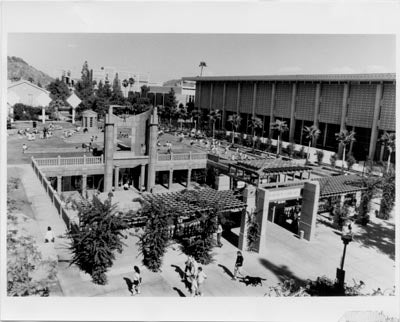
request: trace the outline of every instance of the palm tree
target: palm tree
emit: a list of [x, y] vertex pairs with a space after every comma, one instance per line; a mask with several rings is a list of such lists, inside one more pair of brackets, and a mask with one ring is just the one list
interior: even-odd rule
[[199, 119], [201, 114], [199, 109], [195, 109], [191, 111], [191, 117], [196, 120], [195, 121], [196, 125], [195, 123], [196, 130], [198, 130], [199, 123]]
[[346, 146], [352, 142], [356, 140], [355, 139], [354, 137], [356, 133], [353, 131], [348, 132], [347, 130], [343, 130], [338, 133], [335, 134], [336, 138], [336, 139], [343, 147], [342, 166], [342, 171], [343, 173], [344, 164], [346, 153]]
[[396, 140], [394, 132], [390, 133], [385, 131], [383, 135], [381, 136], [380, 140], [388, 151], [389, 151], [389, 154], [387, 162], [387, 168], [386, 172], [389, 173], [391, 154], [395, 151], [395, 147], [396, 143], [395, 140]]
[[129, 84], [128, 80], [126, 79], [125, 78], [122, 82], [122, 84], [125, 89], [125, 93], [126, 95], [126, 90]]
[[206, 67], [207, 67], [206, 62], [202, 61], [201, 61], [199, 65], [199, 66], [201, 69], [200, 77], [201, 75], [202, 77], [203, 68]]
[[262, 129], [263, 127], [263, 122], [260, 117], [252, 116], [250, 122], [249, 126], [252, 128], [253, 148], [252, 146], [253, 151], [254, 150], [255, 142], [254, 138], [256, 130], [258, 129]]
[[209, 120], [212, 124], [212, 136], [214, 140], [215, 134], [215, 125], [216, 121], [220, 119], [221, 117], [221, 113], [219, 109], [215, 109], [217, 110], [212, 110], [208, 115]]
[[242, 120], [242, 117], [238, 114], [235, 113], [235, 114], [229, 116], [228, 121], [229, 122], [233, 125], [232, 126], [235, 130], [233, 131], [232, 140], [232, 144], [234, 144], [235, 131], [236, 129], [236, 133], [237, 132]]
[[289, 130], [288, 125], [287, 127], [286, 121], [276, 120], [275, 122], [271, 123], [271, 129], [277, 131], [278, 133], [277, 151], [276, 156], [278, 156], [280, 152], [279, 149], [279, 147], [281, 139], [281, 135], [285, 132]]
[[133, 77], [130, 77], [128, 81], [129, 82], [130, 90], [131, 92], [132, 90], [132, 86], [134, 85], [135, 81]]
[[317, 126], [313, 125], [311, 126], [305, 126], [303, 130], [303, 131], [306, 135], [306, 138], [309, 139], [309, 144], [308, 148], [307, 155], [306, 163], [308, 163], [310, 152], [311, 143], [316, 141], [318, 138], [321, 132], [318, 128]]

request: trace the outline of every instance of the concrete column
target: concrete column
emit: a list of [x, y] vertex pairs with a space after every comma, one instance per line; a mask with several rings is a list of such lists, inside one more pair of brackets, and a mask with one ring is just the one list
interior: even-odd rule
[[259, 188], [257, 192], [256, 204], [257, 220], [260, 226], [259, 252], [262, 252], [267, 247], [267, 243], [266, 239], [267, 237], [268, 217], [270, 198], [270, 191], [266, 189]]
[[170, 190], [172, 186], [173, 182], [173, 169], [170, 169], [169, 172], [169, 180], [168, 189]]
[[342, 131], [346, 129], [345, 125], [346, 119], [347, 110], [349, 91], [349, 83], [345, 83], [344, 86], [342, 102], [341, 119], [340, 127], [340, 131]]
[[119, 173], [120, 169], [119, 166], [115, 166], [114, 173], [114, 184], [115, 190], [118, 190], [119, 188]]
[[[317, 83], [316, 86], [315, 98], [314, 109], [314, 114], [313, 123], [318, 129], [319, 127], [319, 115], [320, 99], [321, 87], [321, 83]], [[314, 142], [313, 145], [314, 147], [316, 142]]]
[[243, 199], [244, 203], [248, 206], [242, 211], [241, 218], [241, 224], [239, 236], [239, 241], [238, 248], [244, 251], [248, 249], [247, 244], [248, 214], [249, 214], [253, 213], [256, 209], [256, 187], [252, 185], [249, 185], [244, 189], [243, 194]]
[[[276, 86], [276, 83], [272, 83], [271, 103], [270, 110], [270, 123], [274, 123], [275, 121], [274, 113], [275, 105]], [[269, 126], [269, 136], [271, 139], [273, 131], [271, 128], [271, 126]]]
[[[198, 98], [199, 96], [198, 108], [200, 111], [201, 107], [201, 93], [202, 85], [201, 87], [202, 83], [200, 81], [198, 84], [199, 91], [199, 95]], [[197, 82], [196, 84], [196, 89], [197, 87]]]
[[257, 93], [257, 82], [254, 83], [253, 93], [252, 110], [252, 115], [254, 118], [255, 114], [256, 103]]
[[187, 174], [187, 178], [186, 187], [189, 188], [191, 181], [191, 171], [192, 171], [189, 167]]
[[210, 86], [210, 98], [209, 107], [210, 111], [212, 109], [212, 105], [213, 93], [214, 83], [211, 83]]
[[316, 221], [320, 191], [320, 187], [318, 181], [311, 182], [305, 182], [303, 190], [301, 215], [299, 223], [299, 232], [304, 230], [304, 239], [311, 241], [315, 237]]
[[145, 164], [142, 164], [141, 166], [140, 181], [140, 185], [139, 189], [141, 190], [143, 186], [144, 187], [145, 185], [145, 166], [146, 168]]
[[226, 131], [225, 124], [226, 114], [225, 110], [226, 100], [226, 83], [223, 84], [223, 89], [222, 106], [222, 129]]
[[359, 207], [361, 202], [361, 197], [362, 193], [361, 191], [357, 191], [355, 195], [356, 203], [356, 207]]
[[381, 102], [383, 90], [383, 86], [382, 84], [378, 84], [376, 89], [376, 93], [374, 109], [373, 119], [371, 131], [371, 135], [369, 149], [369, 155], [368, 155], [371, 160], [373, 160], [375, 153], [378, 136], [379, 128], [378, 130], [379, 124], [379, 117]]
[[296, 100], [297, 84], [293, 82], [292, 89], [291, 103], [290, 110], [290, 120], [289, 137], [289, 141], [292, 142], [293, 142], [294, 138], [295, 126], [295, 112]]
[[113, 165], [114, 143], [114, 124], [110, 123], [111, 119], [112, 111], [112, 106], [110, 106], [109, 111], [105, 125], [104, 138], [104, 152], [105, 156], [104, 177], [104, 192], [108, 193], [112, 190], [113, 170]]
[[60, 195], [61, 195], [62, 191], [62, 176], [57, 176], [57, 194]]
[[343, 207], [344, 206], [345, 198], [345, 194], [341, 194], [340, 197], [340, 207]]
[[236, 113], [240, 114], [239, 112], [240, 108], [239, 110], [240, 103], [241, 93], [240, 94], [241, 90], [241, 84], [242, 83], [238, 82], [237, 98], [237, 100]]
[[82, 176], [82, 195], [85, 196], [86, 196], [87, 188], [87, 176], [88, 175], [84, 174]]
[[42, 122], [44, 125], [45, 121], [45, 109], [46, 108], [42, 107]]
[[75, 124], [75, 118], [76, 112], [76, 108], [72, 108], [72, 124]]
[[157, 145], [156, 147], [158, 132], [158, 121], [157, 108], [154, 106], [152, 115], [150, 117], [150, 123], [149, 140], [148, 144], [149, 148], [149, 161], [147, 175], [147, 191], [151, 191], [155, 184], [155, 175], [156, 171], [155, 166], [157, 162]]

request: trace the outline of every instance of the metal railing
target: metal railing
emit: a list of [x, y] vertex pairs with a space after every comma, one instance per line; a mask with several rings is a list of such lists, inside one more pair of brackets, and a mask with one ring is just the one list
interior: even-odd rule
[[189, 152], [187, 153], [178, 153], [158, 154], [157, 159], [159, 161], [180, 161], [199, 160], [206, 160], [207, 158], [207, 153], [199, 152], [201, 153], [195, 153]]

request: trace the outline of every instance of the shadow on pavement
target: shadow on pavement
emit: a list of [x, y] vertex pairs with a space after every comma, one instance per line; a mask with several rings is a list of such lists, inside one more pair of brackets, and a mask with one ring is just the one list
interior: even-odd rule
[[219, 267], [223, 268], [224, 272], [225, 273], [231, 278], [235, 277], [234, 276], [232, 272], [225, 266], [224, 265], [218, 264]]
[[234, 247], [238, 247], [239, 243], [239, 236], [236, 234], [229, 230], [224, 230], [222, 234], [222, 237], [232, 244]]
[[126, 277], [122, 278], [124, 279], [127, 285], [129, 292], [133, 294], [133, 282], [131, 281], [132, 280]]
[[170, 266], [175, 268], [175, 273], [176, 271], [179, 275], [180, 276], [181, 280], [184, 284], [186, 289], [190, 289], [191, 287], [190, 283], [186, 280], [186, 277], [185, 272], [178, 266], [176, 265], [172, 265]]
[[243, 283], [247, 286], [251, 285], [252, 286], [262, 286], [262, 281], [268, 280], [266, 278], [256, 277], [247, 275], [247, 276], [239, 278], [239, 282]]
[[361, 229], [359, 231], [354, 237], [355, 240], [360, 242], [363, 247], [370, 248], [374, 248], [383, 253], [389, 256], [390, 259], [395, 260], [395, 227], [394, 223], [383, 222], [384, 224], [374, 222], [370, 222], [367, 226], [360, 226]]
[[263, 258], [259, 259], [259, 260], [261, 264], [275, 275], [282, 282], [287, 279], [292, 279], [296, 282], [299, 283], [303, 282], [303, 280], [294, 275], [292, 271], [285, 265], [282, 265], [278, 266], [267, 260]]
[[173, 287], [173, 291], [174, 289], [178, 294], [180, 297], [186, 297], [186, 295], [179, 289], [177, 287]]

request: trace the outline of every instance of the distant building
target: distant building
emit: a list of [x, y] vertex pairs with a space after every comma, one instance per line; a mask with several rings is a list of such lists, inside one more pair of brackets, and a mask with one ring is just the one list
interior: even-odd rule
[[43, 109], [42, 118], [44, 114], [44, 109], [48, 106], [51, 101], [50, 92], [45, 89], [38, 86], [26, 80], [21, 80], [16, 82], [10, 82], [8, 86], [8, 90], [7, 97], [9, 112], [10, 117], [13, 118], [13, 108], [15, 104], [20, 103], [28, 106], [37, 107], [42, 107]]
[[172, 87], [174, 91], [177, 102], [178, 100], [178, 105], [181, 104], [185, 105], [190, 102], [194, 103], [196, 87], [195, 82], [181, 80], [174, 85], [176, 86], [156, 86], [150, 85], [149, 98], [154, 101], [150, 102], [155, 105], [164, 105], [165, 97], [170, 91]]

